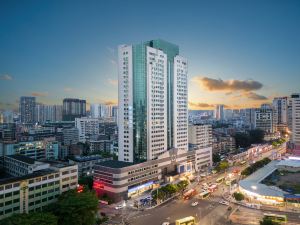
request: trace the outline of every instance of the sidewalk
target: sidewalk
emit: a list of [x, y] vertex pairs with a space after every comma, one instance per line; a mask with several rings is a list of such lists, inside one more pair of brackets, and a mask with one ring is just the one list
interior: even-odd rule
[[145, 210], [149, 210], [157, 207], [173, 199], [179, 195], [179, 193], [173, 196], [158, 204], [154, 206], [148, 207], [150, 208], [145, 208]]

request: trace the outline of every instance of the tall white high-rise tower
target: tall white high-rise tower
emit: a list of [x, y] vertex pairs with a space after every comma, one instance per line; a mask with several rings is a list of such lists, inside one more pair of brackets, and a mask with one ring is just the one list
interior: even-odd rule
[[187, 60], [179, 55], [179, 48], [178, 46], [162, 40], [153, 40], [135, 45], [123, 45], [119, 47], [118, 55], [119, 57], [119, 103], [118, 114], [119, 136], [119, 161], [135, 162], [156, 159], [159, 155], [172, 148], [188, 150], [188, 119], [187, 96]]

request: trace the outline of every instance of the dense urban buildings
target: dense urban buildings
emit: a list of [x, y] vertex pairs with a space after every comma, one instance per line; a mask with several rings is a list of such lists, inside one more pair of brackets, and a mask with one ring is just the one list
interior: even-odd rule
[[94, 167], [96, 163], [104, 162], [105, 161], [112, 160], [112, 158], [103, 158], [99, 155], [92, 155], [88, 156], [78, 156], [70, 157], [69, 159], [69, 163], [73, 165], [77, 165], [78, 167], [78, 175], [81, 176], [90, 176], [94, 174]]
[[17, 142], [18, 143], [12, 142], [6, 143], [0, 142], [0, 156], [14, 155], [16, 154], [26, 156], [33, 159], [38, 160], [45, 159], [49, 160], [58, 159], [59, 149], [59, 143], [51, 138], [47, 139], [42, 140], [44, 141], [37, 141]]
[[277, 97], [273, 99], [273, 107], [277, 114], [276, 114], [277, 116], [276, 121], [277, 119], [277, 124], [282, 124], [287, 125], [288, 119], [288, 111], [287, 113], [288, 107], [288, 98], [286, 97]]
[[194, 145], [195, 145], [200, 148], [212, 147], [212, 126], [210, 125], [198, 124], [200, 125], [195, 124], [197, 125], [189, 125], [188, 130], [188, 134], [189, 144]]
[[293, 145], [293, 152], [296, 154], [300, 155], [300, 94], [298, 93], [296, 93], [291, 95], [292, 111], [292, 124], [291, 137], [291, 141]]
[[135, 45], [123, 45], [119, 47], [119, 109], [118, 114], [119, 136], [118, 151], [119, 162], [114, 160], [97, 163], [94, 168], [94, 187], [99, 195], [106, 194], [118, 201], [126, 199], [154, 188], [159, 184], [176, 180], [183, 176], [192, 177], [194, 173], [207, 169], [212, 165], [211, 126], [199, 125], [191, 128], [191, 142], [189, 146], [187, 99], [187, 60], [179, 55], [179, 47], [163, 40], [154, 40]]
[[20, 119], [22, 123], [27, 123], [31, 124], [35, 122], [35, 114], [36, 98], [34, 97], [33, 97], [24, 96], [20, 97], [19, 109], [20, 115]]
[[77, 144], [79, 141], [79, 131], [76, 127], [73, 127], [69, 128], [64, 128], [63, 131], [63, 141], [64, 145], [66, 145]]
[[276, 120], [275, 113], [273, 109], [270, 105], [264, 104], [259, 108], [255, 109], [254, 127], [257, 129], [260, 129], [268, 133], [273, 133], [275, 132], [276, 124]]
[[211, 148], [198, 149], [191, 151], [187, 151], [174, 149], [167, 151], [159, 156], [157, 159], [151, 160], [141, 163], [135, 163], [120, 161], [105, 161], [94, 165], [94, 187], [98, 194], [103, 196], [104, 192], [116, 201], [119, 201], [133, 197], [148, 190], [155, 188], [160, 183], [164, 181], [169, 182], [179, 178], [181, 173], [192, 178], [194, 172], [200, 172], [201, 169], [206, 168], [211, 165], [212, 161], [211, 154]]
[[161, 154], [174, 147], [180, 149], [187, 150], [188, 146], [187, 127], [188, 116], [187, 113], [187, 60], [179, 55], [179, 46], [167, 42], [159, 39], [149, 41], [135, 45], [123, 45], [119, 47], [119, 108], [118, 113], [119, 135], [119, 161], [136, 162], [155, 159]]
[[37, 103], [35, 109], [35, 121], [39, 123], [43, 123], [47, 121], [62, 121], [62, 105], [45, 105], [41, 103]]
[[115, 118], [116, 120], [116, 106], [112, 105], [102, 104], [91, 104], [90, 109], [90, 114], [92, 118], [103, 118], [101, 119], [110, 118]]
[[215, 113], [214, 111], [215, 115], [215, 119], [218, 120], [224, 120], [224, 105], [220, 104], [219, 104], [215, 106]]
[[92, 118], [83, 117], [79, 118], [75, 118], [75, 126], [78, 130], [79, 134], [79, 141], [84, 143], [85, 142], [91, 138], [91, 137], [99, 134], [99, 123], [100, 125], [99, 119], [95, 118]]
[[65, 98], [63, 101], [63, 106], [62, 119], [65, 121], [74, 121], [76, 117], [77, 118], [86, 116], [86, 100], [82, 100], [73, 98]]

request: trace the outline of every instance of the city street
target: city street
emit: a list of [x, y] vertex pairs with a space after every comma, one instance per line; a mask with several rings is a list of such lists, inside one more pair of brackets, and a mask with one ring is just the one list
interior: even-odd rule
[[[227, 210], [228, 206], [222, 205], [218, 202], [222, 199], [223, 192], [229, 189], [223, 183], [211, 196], [206, 199], [200, 199], [196, 196], [195, 196], [189, 200], [175, 199], [153, 209], [143, 211], [138, 213], [133, 216], [128, 218], [129, 223], [134, 225], [143, 224], [161, 224], [164, 222], [169, 222], [172, 224], [177, 219], [189, 216], [193, 216], [202, 224], [214, 224], [218, 225], [225, 224], [224, 221], [227, 221], [228, 216], [232, 212]], [[225, 174], [216, 174], [204, 179], [198, 185], [196, 182], [189, 186], [196, 189], [199, 194], [201, 191], [201, 187], [204, 182], [209, 182], [214, 183], [216, 179]], [[199, 203], [197, 206], [191, 206], [191, 204], [196, 201]]]
[[286, 224], [289, 225], [299, 225], [300, 223], [300, 214], [298, 213], [287, 213], [283, 212], [277, 213], [279, 212], [266, 211], [250, 209], [245, 207], [239, 207], [239, 210], [234, 212], [231, 216], [230, 218], [233, 223], [236, 224], [254, 225], [258, 225], [260, 220], [263, 218], [263, 213], [273, 213], [283, 215], [287, 215], [287, 218], [288, 220]]
[[[189, 200], [175, 199], [165, 203], [153, 209], [138, 211], [128, 206], [122, 209], [117, 210], [110, 206], [102, 207], [101, 211], [111, 215], [116, 215], [111, 222], [111, 224], [119, 224], [125, 221], [133, 225], [146, 224], [161, 224], [164, 222], [170, 222], [170, 224], [174, 223], [176, 219], [178, 219], [189, 216], [194, 216], [200, 224], [216, 225], [229, 223], [229, 215], [234, 212], [230, 219], [236, 224], [259, 224], [259, 220], [263, 217], [263, 212], [258, 210], [249, 209], [244, 207], [239, 207], [239, 211], [235, 211], [238, 206], [231, 204], [233, 210], [228, 211], [228, 207], [219, 203], [224, 193], [229, 191], [229, 187], [224, 182], [220, 185], [218, 185], [218, 189], [214, 192], [206, 199], [199, 199], [197, 195]], [[275, 149], [259, 155], [251, 160], [250, 159], [243, 165], [238, 164], [227, 169], [226, 172], [216, 174], [212, 174], [204, 178], [201, 178], [199, 183], [196, 181], [189, 185], [188, 189], [195, 188], [198, 194], [202, 192], [202, 187], [203, 183], [215, 183], [217, 178], [227, 175], [237, 169], [237, 170], [241, 171], [248, 166], [251, 161], [255, 160], [259, 160], [265, 157], [271, 157], [276, 152], [284, 150], [280, 148], [279, 149]], [[292, 221], [298, 221], [298, 225], [300, 219], [297, 214], [288, 214]], [[234, 177], [237, 181], [241, 178], [236, 173]], [[200, 204], [196, 206], [191, 206], [191, 204], [196, 201]], [[289, 224], [296, 224], [292, 222]], [[245, 218], [249, 218], [246, 221]]]
[[[194, 198], [185, 201], [183, 200], [174, 200], [168, 203], [169, 204], [164, 204], [154, 209], [145, 211], [140, 213], [129, 219], [129, 223], [133, 225], [148, 224], [156, 224], [158, 225], [164, 222], [170, 222], [170, 224], [174, 224], [175, 220], [178, 219], [189, 216], [193, 216], [202, 224], [208, 224], [223, 225], [227, 218], [230, 212], [227, 211], [228, 206], [221, 205], [217, 202], [222, 198], [216, 197], [211, 197], [211, 200], [201, 200]], [[198, 201], [200, 203], [196, 206], [190, 206], [194, 201]]]

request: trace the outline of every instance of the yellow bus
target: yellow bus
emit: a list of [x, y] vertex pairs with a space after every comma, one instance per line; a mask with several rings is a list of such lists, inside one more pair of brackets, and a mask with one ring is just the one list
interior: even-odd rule
[[176, 225], [195, 225], [196, 223], [195, 218], [192, 216], [188, 216], [190, 217], [184, 217], [186, 218], [179, 219], [175, 221], [176, 223]]
[[242, 161], [241, 160], [240, 165], [242, 165], [246, 164], [246, 161]]
[[280, 223], [287, 222], [287, 216], [285, 215], [272, 214], [268, 213], [264, 213], [264, 218], [269, 219], [275, 222]]
[[225, 178], [223, 175], [221, 178], [220, 176], [217, 180], [216, 178], [216, 183], [219, 184], [223, 183], [225, 179]]

